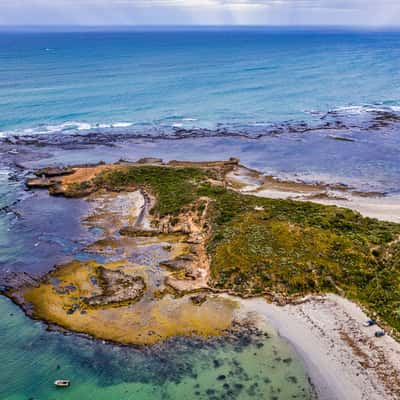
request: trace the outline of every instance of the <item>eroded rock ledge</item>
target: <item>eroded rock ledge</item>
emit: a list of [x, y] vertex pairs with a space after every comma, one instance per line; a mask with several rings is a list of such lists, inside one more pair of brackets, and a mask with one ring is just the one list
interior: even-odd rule
[[125, 304], [131, 304], [137, 301], [142, 297], [145, 290], [145, 284], [144, 279], [140, 276], [131, 276], [117, 270], [116, 271], [110, 270], [101, 265], [96, 271], [96, 277], [91, 277], [91, 279], [98, 279], [101, 290], [101, 293], [89, 297], [83, 298], [84, 303], [90, 307], [101, 307]]

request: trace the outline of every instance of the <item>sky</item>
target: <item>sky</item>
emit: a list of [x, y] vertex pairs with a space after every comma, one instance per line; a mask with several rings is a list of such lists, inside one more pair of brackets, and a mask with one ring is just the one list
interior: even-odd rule
[[115, 25], [258, 25], [301, 25], [368, 26], [379, 27], [400, 25], [400, 0], [0, 0], [0, 25], [16, 25], [20, 26], [33, 25], [77, 25], [92, 26]]

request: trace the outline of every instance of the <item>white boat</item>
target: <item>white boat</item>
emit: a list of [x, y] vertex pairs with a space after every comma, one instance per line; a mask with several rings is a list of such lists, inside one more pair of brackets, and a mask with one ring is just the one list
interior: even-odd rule
[[53, 383], [58, 387], [69, 387], [70, 385], [70, 381], [68, 380], [57, 380]]

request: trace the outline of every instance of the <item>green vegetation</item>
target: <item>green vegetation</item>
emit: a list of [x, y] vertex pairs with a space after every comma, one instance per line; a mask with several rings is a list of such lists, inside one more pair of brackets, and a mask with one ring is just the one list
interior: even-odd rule
[[228, 191], [211, 189], [216, 199], [212, 211], [213, 234], [209, 244], [211, 260], [212, 284], [217, 287], [231, 290], [239, 294], [257, 295], [263, 293], [272, 293], [286, 296], [312, 293], [335, 292], [362, 303], [377, 314], [400, 332], [400, 245], [395, 242], [400, 234], [400, 225], [364, 218], [350, 210], [340, 208], [287, 200], [265, 199], [242, 195]]
[[157, 203], [152, 212], [161, 217], [168, 215], [176, 215], [180, 213], [184, 207], [195, 201], [196, 186], [199, 182], [205, 179], [207, 175], [205, 171], [199, 168], [184, 167], [180, 168], [171, 168], [155, 166], [133, 166], [107, 171], [99, 175], [94, 181], [95, 186], [106, 188], [113, 190], [122, 190], [132, 186], [139, 187], [145, 187], [155, 195], [157, 199]]
[[144, 166], [123, 168], [106, 172], [98, 176], [94, 182], [97, 188], [103, 187], [115, 190], [123, 189], [132, 186], [145, 186], [159, 199], [152, 213], [161, 216], [170, 215], [177, 216], [202, 195], [212, 199], [209, 215], [209, 225], [212, 229], [208, 247], [211, 263], [211, 285], [221, 289], [227, 289], [239, 294], [254, 295], [265, 293], [274, 293], [282, 296], [303, 295], [309, 293], [335, 292], [362, 303], [393, 327], [400, 331], [400, 245], [397, 241], [400, 236], [400, 225], [364, 218], [350, 210], [311, 203], [274, 199], [266, 199], [237, 193], [207, 182], [210, 172], [204, 169]]

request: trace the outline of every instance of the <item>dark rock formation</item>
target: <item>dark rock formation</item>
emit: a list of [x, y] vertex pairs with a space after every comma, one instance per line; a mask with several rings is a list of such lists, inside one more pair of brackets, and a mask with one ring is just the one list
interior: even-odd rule
[[130, 303], [135, 302], [143, 296], [145, 289], [145, 283], [143, 278], [139, 276], [131, 276], [117, 270], [112, 270], [102, 267], [97, 268], [98, 281], [102, 290], [101, 294], [82, 299], [86, 304], [93, 307], [112, 305], [121, 305], [121, 303]]
[[44, 168], [37, 170], [34, 172], [37, 177], [41, 177], [50, 178], [60, 176], [69, 175], [75, 172], [72, 168], [64, 167], [46, 167], [48, 168]]

